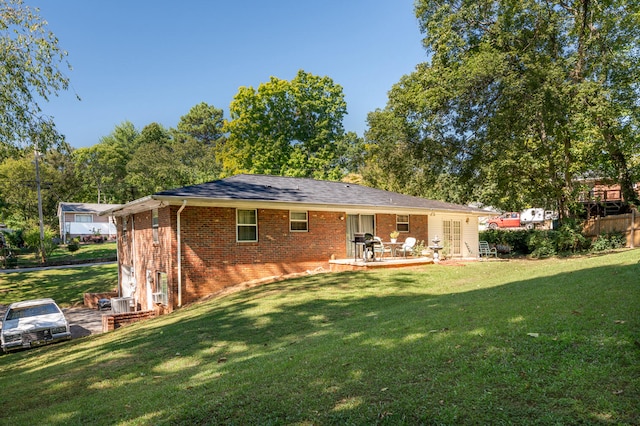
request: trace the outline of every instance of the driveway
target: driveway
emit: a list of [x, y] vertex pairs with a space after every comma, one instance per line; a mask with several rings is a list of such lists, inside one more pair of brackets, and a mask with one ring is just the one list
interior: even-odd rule
[[83, 307], [74, 307], [70, 308], [64, 308], [62, 309], [69, 323], [72, 338], [82, 337], [94, 334], [102, 333], [102, 315], [111, 313], [110, 309], [101, 311], [94, 309]]

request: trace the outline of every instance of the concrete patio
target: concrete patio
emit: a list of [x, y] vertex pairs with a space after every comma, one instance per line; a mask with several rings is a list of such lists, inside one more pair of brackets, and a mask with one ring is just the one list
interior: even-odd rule
[[421, 257], [407, 256], [409, 257], [386, 257], [382, 259], [373, 261], [373, 260], [365, 262], [362, 258], [357, 258], [337, 259], [329, 261], [331, 271], [334, 272], [350, 270], [376, 269], [381, 268], [391, 268], [426, 265], [435, 263], [432, 257], [419, 256]]

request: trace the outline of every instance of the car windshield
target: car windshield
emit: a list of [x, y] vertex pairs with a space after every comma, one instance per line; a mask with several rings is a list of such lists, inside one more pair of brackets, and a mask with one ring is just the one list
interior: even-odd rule
[[49, 304], [44, 304], [11, 309], [7, 314], [6, 320], [12, 320], [43, 315], [59, 313], [60, 312], [57, 306], [52, 303], [47, 303]]

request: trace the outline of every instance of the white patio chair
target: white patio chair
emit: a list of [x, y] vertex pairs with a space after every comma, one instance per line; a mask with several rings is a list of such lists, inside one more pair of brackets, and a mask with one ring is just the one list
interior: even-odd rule
[[416, 238], [412, 237], [408, 237], [402, 246], [396, 249], [396, 254], [397, 256], [400, 251], [405, 258], [407, 254], [408, 253], [412, 255], [413, 253], [413, 247], [415, 246], [416, 242]]
[[379, 237], [375, 236], [374, 239], [378, 243], [373, 246], [374, 251], [374, 255], [377, 254], [377, 256], [380, 260], [384, 258], [384, 253], [389, 253], [390, 256], [392, 252], [392, 251], [390, 246], [385, 246], [382, 241], [383, 240]]

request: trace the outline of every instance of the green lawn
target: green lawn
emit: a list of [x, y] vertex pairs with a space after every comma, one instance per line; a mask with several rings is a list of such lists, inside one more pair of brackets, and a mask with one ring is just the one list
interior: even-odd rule
[[[47, 264], [55, 264], [76, 263], [86, 261], [92, 261], [97, 259], [102, 260], [116, 260], [116, 242], [107, 242], [105, 243], [97, 243], [81, 244], [79, 250], [71, 253], [63, 244], [47, 256]], [[17, 265], [18, 268], [25, 268], [42, 266], [39, 259], [32, 253], [27, 253], [23, 254], [18, 254]]]
[[59, 425], [236, 424], [338, 425], [405, 424], [640, 424], [640, 250], [628, 250], [607, 255], [563, 259], [474, 262], [460, 266], [432, 265], [415, 268], [317, 275], [266, 285], [187, 307], [178, 312], [101, 335], [0, 357], [0, 424], [24, 425], [39, 424]]
[[12, 271], [8, 273], [0, 273], [0, 305], [7, 305], [12, 302], [43, 297], [51, 297], [62, 307], [72, 306], [82, 304], [84, 293], [94, 293], [111, 291], [117, 288], [117, 264], [100, 264], [84, 267], [57, 268], [33, 271]]

